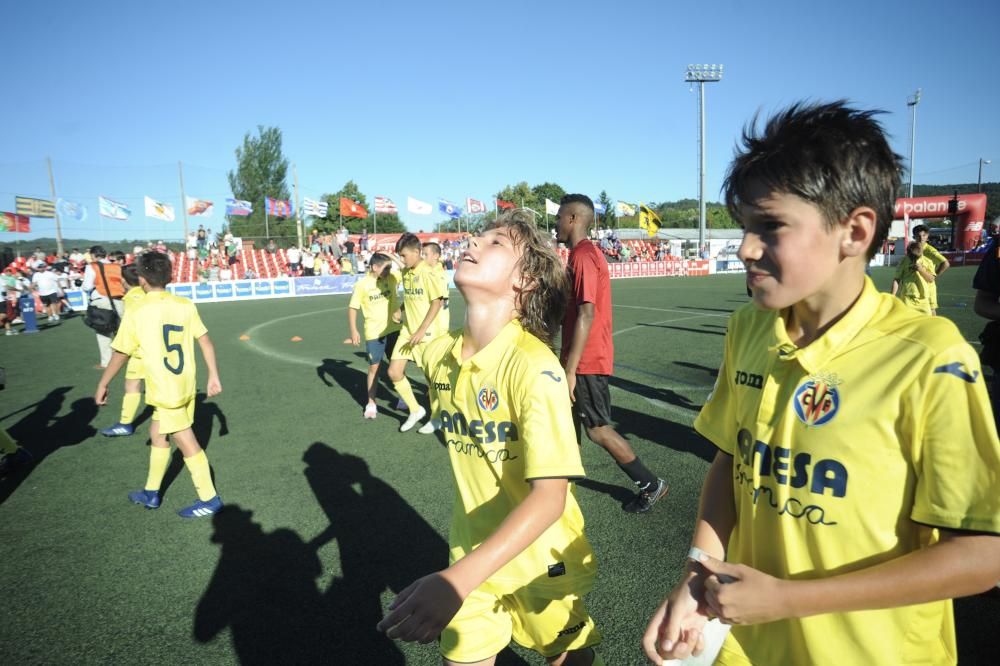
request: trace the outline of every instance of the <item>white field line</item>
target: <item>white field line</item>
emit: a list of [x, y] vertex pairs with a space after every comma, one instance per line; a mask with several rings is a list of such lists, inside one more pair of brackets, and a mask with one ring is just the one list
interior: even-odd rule
[[291, 363], [309, 366], [314, 368], [321, 364], [322, 360], [309, 360], [296, 355], [271, 349], [255, 340], [255, 336], [257, 332], [268, 326], [293, 319], [346, 310], [346, 306], [290, 315], [259, 323], [247, 330], [244, 334], [250, 338], [247, 342], [251, 349], [266, 356]]

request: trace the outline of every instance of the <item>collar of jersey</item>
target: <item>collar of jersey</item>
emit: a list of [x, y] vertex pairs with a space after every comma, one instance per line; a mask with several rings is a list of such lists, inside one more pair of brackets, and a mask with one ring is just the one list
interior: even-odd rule
[[864, 287], [860, 296], [843, 317], [817, 339], [805, 347], [799, 348], [790, 339], [787, 333], [785, 315], [789, 310], [778, 312], [774, 319], [774, 339], [770, 350], [777, 352], [779, 360], [797, 360], [806, 372], [812, 373], [818, 371], [831, 359], [843, 350], [862, 330], [870, 322], [878, 307], [880, 300], [876, 289], [870, 278], [866, 277]]
[[[465, 363], [471, 364], [476, 370], [489, 370], [497, 365], [505, 351], [511, 346], [515, 344], [515, 340], [524, 331], [518, 319], [512, 319], [499, 333], [492, 341], [468, 359]], [[450, 352], [459, 366], [464, 365], [462, 361], [463, 334], [457, 337]]]

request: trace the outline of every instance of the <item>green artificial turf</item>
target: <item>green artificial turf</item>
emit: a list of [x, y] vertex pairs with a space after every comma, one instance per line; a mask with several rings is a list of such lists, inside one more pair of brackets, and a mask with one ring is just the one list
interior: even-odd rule
[[[97, 411], [90, 399], [99, 376], [95, 336], [75, 317], [31, 336], [0, 339], [0, 363], [7, 368], [7, 389], [0, 394], [0, 423], [35, 454], [37, 465], [0, 481], [0, 582], [3, 609], [0, 648], [4, 663], [225, 664], [229, 663], [438, 664], [436, 645], [394, 644], [374, 630], [393, 596], [415, 578], [446, 566], [452, 484], [446, 451], [436, 436], [399, 433], [395, 396], [383, 389], [377, 421], [361, 419], [366, 363], [360, 350], [344, 344], [348, 295], [205, 305], [199, 308], [217, 349], [224, 393], [197, 405], [195, 431], [210, 457], [220, 494], [231, 509], [214, 520], [184, 521], [173, 513], [194, 499], [193, 487], [178, 457], [172, 464], [161, 510], [148, 511], [126, 502], [126, 493], [144, 485], [147, 463], [148, 408], [132, 438], [105, 439], [95, 432], [117, 421], [123, 378], [115, 380], [110, 406]], [[747, 301], [741, 275], [704, 278], [636, 279], [613, 282], [616, 368], [611, 387], [614, 419], [647, 466], [670, 481], [671, 494], [648, 515], [627, 515], [619, 507], [633, 494], [624, 475], [606, 453], [588, 441], [581, 449], [588, 476], [576, 490], [599, 563], [599, 579], [586, 600], [605, 638], [601, 651], [609, 665], [643, 664], [639, 643], [649, 615], [673, 583], [687, 550], [701, 482], [714, 450], [690, 428], [716, 377], [728, 313]], [[957, 603], [963, 664], [989, 660], [1000, 601], [983, 597]], [[971, 269], [950, 270], [940, 282], [941, 314], [955, 320], [968, 340], [975, 340], [982, 325], [972, 312]], [[538, 656], [516, 648], [503, 653], [500, 664], [543, 664]], [[461, 296], [452, 291], [452, 325], [462, 321]], [[874, 277], [886, 289], [892, 274], [883, 268]], [[422, 396], [423, 379], [411, 368], [410, 375]], [[207, 376], [199, 360], [199, 387]]]

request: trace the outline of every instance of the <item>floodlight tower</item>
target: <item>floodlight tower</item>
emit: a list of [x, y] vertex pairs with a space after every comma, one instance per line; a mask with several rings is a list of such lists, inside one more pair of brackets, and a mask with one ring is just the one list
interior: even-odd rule
[[979, 173], [977, 185], [977, 193], [981, 193], [982, 189], [982, 171], [984, 165], [990, 165], [993, 161], [981, 158], [979, 160]]
[[698, 252], [700, 258], [705, 242], [706, 216], [706, 206], [704, 190], [706, 168], [705, 163], [706, 144], [705, 139], [705, 104], [704, 83], [721, 82], [723, 74], [723, 64], [710, 64], [694, 65], [688, 64], [684, 81], [691, 83], [697, 83], [699, 87], [699, 243]]
[[912, 111], [911, 120], [911, 145], [909, 167], [909, 174], [908, 197], [913, 198], [913, 186], [915, 150], [916, 116], [916, 108], [920, 101], [921, 93], [921, 89], [918, 88], [912, 97], [907, 99], [907, 106], [911, 107]]

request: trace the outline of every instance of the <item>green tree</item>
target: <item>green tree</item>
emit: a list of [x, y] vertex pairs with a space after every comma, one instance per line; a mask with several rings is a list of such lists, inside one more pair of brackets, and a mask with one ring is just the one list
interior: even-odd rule
[[544, 202], [544, 199], [539, 199], [533, 190], [526, 181], [522, 181], [516, 184], [506, 186], [495, 195], [495, 198], [513, 203], [518, 207], [523, 207], [530, 208], [541, 214], [545, 211], [542, 210]]
[[282, 155], [282, 134], [280, 128], [258, 125], [256, 137], [247, 132], [244, 137], [242, 145], [235, 150], [236, 169], [227, 173], [231, 191], [236, 199], [248, 201], [252, 204], [254, 211], [249, 217], [227, 216], [232, 234], [246, 238], [262, 239], [266, 236], [283, 239], [286, 244], [296, 241], [296, 229], [294, 216], [286, 219], [270, 217], [265, 221], [265, 198], [290, 199], [286, 179], [289, 161]]
[[555, 183], [546, 182], [539, 185], [535, 185], [531, 190], [536, 200], [542, 208], [538, 211], [544, 214], [544, 204], [546, 198], [558, 204], [563, 196], [566, 194], [565, 190], [559, 185]]
[[603, 189], [598, 197], [598, 201], [605, 207], [605, 213], [599, 216], [600, 220], [598, 226], [606, 228], [616, 228], [618, 225], [618, 220], [614, 205], [607, 193]]

